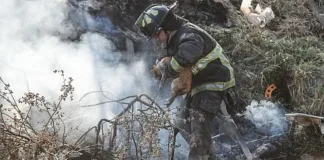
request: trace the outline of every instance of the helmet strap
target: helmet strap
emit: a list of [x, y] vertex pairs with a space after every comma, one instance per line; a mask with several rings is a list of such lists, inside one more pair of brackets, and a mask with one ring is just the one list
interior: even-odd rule
[[166, 34], [167, 37], [166, 44], [167, 56], [170, 56], [172, 55], [169, 55], [168, 50], [169, 43], [170, 39], [169, 40], [170, 36], [170, 33], [172, 32], [167, 31]]

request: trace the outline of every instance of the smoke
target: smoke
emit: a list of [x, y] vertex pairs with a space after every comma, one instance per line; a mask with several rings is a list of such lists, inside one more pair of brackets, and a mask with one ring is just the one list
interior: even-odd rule
[[[117, 104], [109, 103], [94, 107], [79, 107], [98, 103], [110, 99], [123, 98], [132, 95], [138, 95], [142, 93], [153, 95], [157, 88], [151, 94], [151, 89], [156, 83], [152, 81], [147, 63], [143, 57], [134, 57], [133, 62], [127, 63], [120, 63], [123, 58], [123, 54], [115, 51], [116, 49], [112, 41], [107, 39], [107, 33], [105, 36], [94, 32], [87, 32], [81, 35], [78, 41], [71, 41], [66, 39], [66, 37], [76, 37], [77, 31], [67, 18], [72, 16], [83, 16], [79, 11], [74, 14], [69, 14], [69, 8], [64, 2], [56, 0], [11, 0], [7, 1], [3, 1], [0, 7], [0, 77], [10, 84], [16, 98], [22, 97], [25, 92], [33, 92], [45, 96], [48, 101], [52, 102], [56, 102], [61, 94], [60, 89], [63, 81], [61, 76], [52, 72], [55, 70], [63, 70], [66, 78], [70, 77], [74, 80], [72, 84], [75, 89], [73, 102], [64, 102], [62, 105], [64, 111], [68, 117], [64, 118], [66, 127], [80, 125], [79, 129], [80, 135], [89, 128], [96, 125], [101, 118], [111, 119], [122, 110]], [[98, 23], [93, 17], [87, 15], [78, 20], [82, 25], [83, 29], [88, 26], [90, 30], [96, 31], [104, 26], [103, 33], [116, 32], [115, 27], [106, 19]], [[187, 153], [178, 153], [187, 151], [188, 146], [181, 137], [177, 141], [187, 147], [178, 149], [177, 155], [182, 156]], [[161, 143], [167, 144], [168, 140], [168, 134], [164, 131], [160, 131]], [[31, 114], [34, 121], [38, 121], [41, 117], [36, 112]], [[165, 91], [163, 100], [170, 91]], [[78, 133], [73, 136], [79, 138]], [[164, 146], [164, 155], [167, 150]], [[96, 27], [96, 24], [101, 25]]]
[[[74, 78], [73, 85], [75, 88], [74, 101], [69, 103], [65, 102], [63, 108], [69, 116], [64, 120], [72, 125], [81, 124], [80, 129], [87, 129], [88, 127], [96, 125], [101, 118], [111, 119], [122, 110], [118, 105], [109, 103], [95, 107], [80, 108], [78, 105], [85, 105], [94, 104], [108, 99], [113, 99], [122, 98], [131, 95], [137, 95], [141, 93], [146, 93], [150, 95], [150, 89], [153, 83], [149, 77], [149, 73], [144, 59], [139, 58], [128, 64], [119, 63], [123, 57], [121, 53], [114, 51], [115, 47], [112, 42], [102, 35], [97, 33], [89, 32], [82, 34], [79, 41], [71, 41], [63, 40], [64, 37], [75, 36], [76, 32], [75, 28], [66, 20], [69, 9], [65, 3], [54, 0], [5, 0], [0, 6], [0, 75], [5, 81], [11, 85], [15, 97], [20, 97], [26, 92], [37, 92], [44, 96], [51, 101], [56, 101], [60, 93], [60, 87], [62, 83], [62, 78], [52, 72], [55, 70], [64, 70], [65, 76]], [[287, 127], [286, 123], [282, 118], [285, 114], [277, 105], [270, 102], [262, 101], [260, 103], [253, 101], [247, 108], [245, 116], [255, 124], [260, 131], [271, 135], [283, 132]], [[83, 27], [89, 27], [94, 31], [103, 30], [103, 33], [115, 32], [115, 29], [107, 19], [102, 20], [101, 26], [96, 26], [95, 20], [91, 16], [87, 15], [79, 19]], [[189, 146], [184, 141], [181, 136], [177, 135], [178, 141], [181, 145], [176, 151], [178, 157], [184, 157], [187, 153]], [[169, 141], [166, 131], [160, 132], [161, 141], [165, 144]], [[85, 97], [82, 96], [93, 91], [104, 91], [88, 95]], [[79, 12], [73, 16], [83, 16]], [[35, 116], [31, 118], [37, 118], [37, 114]], [[77, 101], [83, 97], [81, 101]]]
[[264, 134], [269, 135], [283, 134], [287, 129], [288, 128], [288, 124], [285, 118], [285, 113], [283, 109], [281, 108], [279, 104], [276, 104], [269, 101], [263, 100], [259, 101], [261, 102], [256, 101], [252, 101], [250, 105], [246, 107], [246, 111], [244, 113], [245, 117], [248, 119], [257, 127], [258, 131]]
[[[74, 102], [63, 102], [63, 108], [69, 116], [64, 120], [78, 125], [82, 121], [83, 129], [96, 125], [101, 118], [111, 119], [121, 109], [115, 104], [106, 104], [95, 107], [81, 108], [77, 105], [85, 105], [98, 103], [109, 98], [114, 99], [142, 93], [150, 94], [150, 86], [152, 82], [148, 75], [145, 59], [136, 59], [133, 63], [125, 64], [118, 63], [122, 58], [122, 54], [115, 51], [115, 47], [112, 42], [100, 34], [87, 32], [82, 34], [79, 41], [69, 41], [64, 38], [75, 35], [76, 31], [67, 19], [69, 9], [66, 3], [55, 0], [12, 0], [8, 1], [3, 1], [0, 7], [0, 75], [11, 87], [14, 92], [14, 96], [18, 98], [28, 91], [39, 93], [44, 96], [50, 101], [57, 101], [60, 94], [60, 87], [62, 84], [62, 77], [52, 72], [55, 70], [64, 70], [65, 78], [72, 77], [74, 80], [72, 84], [75, 88], [74, 97]], [[102, 93], [90, 94], [85, 97], [79, 102], [78, 101], [82, 96], [93, 91], [106, 91]]]

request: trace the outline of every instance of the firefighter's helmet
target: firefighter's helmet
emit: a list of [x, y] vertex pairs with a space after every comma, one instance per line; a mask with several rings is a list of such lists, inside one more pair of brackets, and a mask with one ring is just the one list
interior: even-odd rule
[[151, 5], [144, 10], [135, 23], [135, 24], [144, 35], [150, 38], [154, 36], [154, 34], [158, 32], [162, 29], [161, 26], [161, 25], [169, 12], [170, 12], [170, 8], [164, 5], [160, 5], [155, 4]]

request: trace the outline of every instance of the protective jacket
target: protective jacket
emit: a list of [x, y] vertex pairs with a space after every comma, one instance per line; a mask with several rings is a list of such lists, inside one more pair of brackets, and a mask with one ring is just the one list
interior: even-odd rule
[[231, 66], [229, 61], [223, 53], [222, 47], [218, 44], [216, 40], [205, 31], [199, 27], [189, 22], [185, 21], [177, 30], [173, 31], [169, 34], [169, 38], [166, 46], [168, 56], [172, 56], [171, 62], [167, 67], [166, 71], [168, 76], [173, 77], [177, 77], [178, 74], [182, 67], [190, 67], [193, 73], [192, 83], [192, 87], [191, 96], [205, 90], [219, 91], [223, 91], [234, 86], [235, 86], [235, 80], [232, 66]]

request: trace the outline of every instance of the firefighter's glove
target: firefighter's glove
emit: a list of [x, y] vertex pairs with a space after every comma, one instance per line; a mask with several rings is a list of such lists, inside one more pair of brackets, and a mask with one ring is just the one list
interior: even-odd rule
[[153, 64], [153, 69], [151, 71], [153, 75], [153, 77], [157, 80], [161, 80], [162, 76], [166, 75], [165, 74], [166, 68], [167, 66], [170, 62], [171, 58], [169, 57], [166, 57], [162, 58], [159, 62], [158, 60], [154, 66]]

